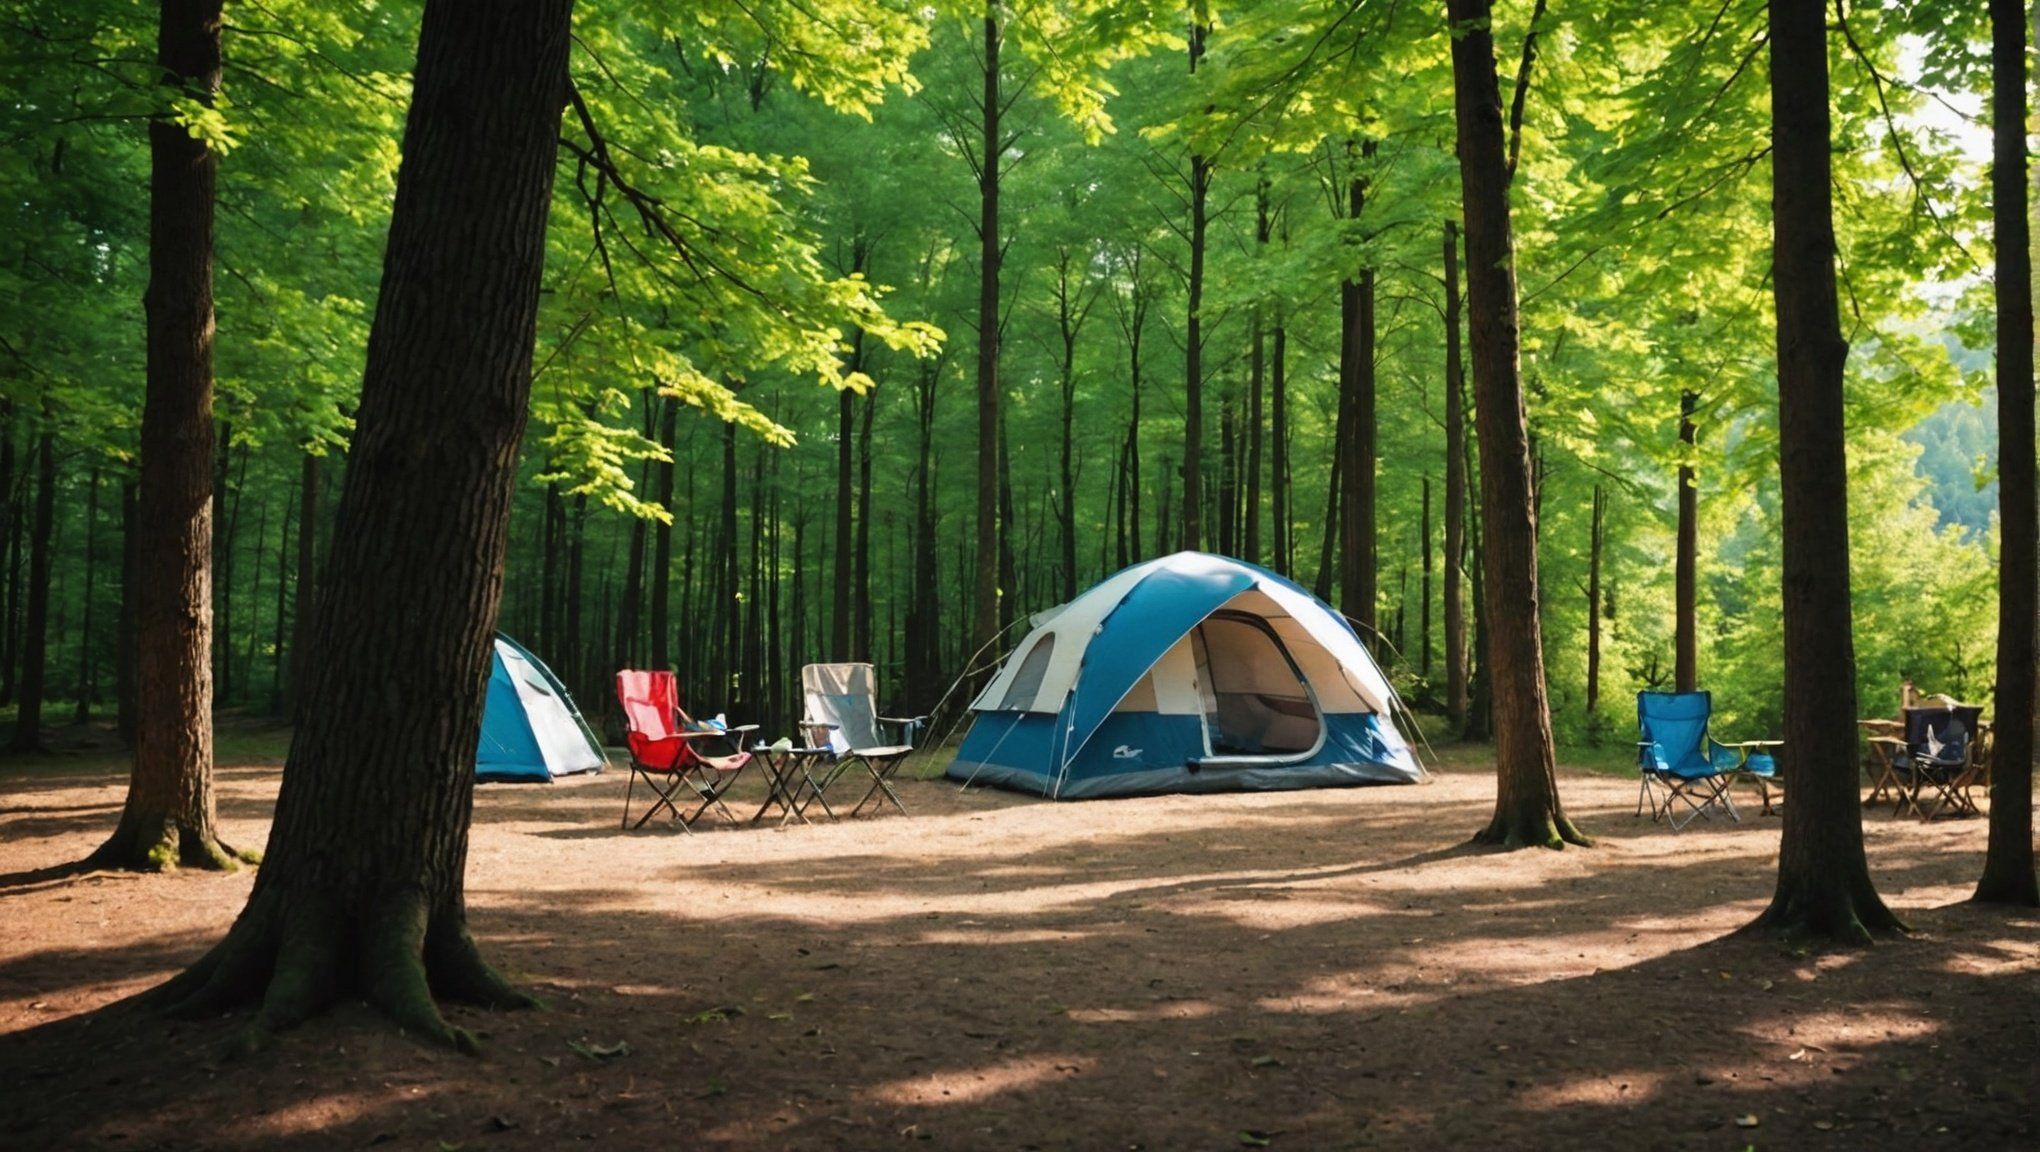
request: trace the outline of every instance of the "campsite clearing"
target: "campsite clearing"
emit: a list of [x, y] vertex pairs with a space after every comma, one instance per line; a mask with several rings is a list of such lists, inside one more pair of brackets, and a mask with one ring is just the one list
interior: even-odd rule
[[[1487, 855], [1461, 847], [1492, 805], [1493, 769], [1468, 747], [1427, 785], [1053, 804], [934, 780], [904, 782], [910, 815], [811, 828], [618, 832], [624, 773], [478, 791], [467, 885], [473, 926], [489, 954], [548, 1003], [537, 1013], [453, 1012], [485, 1045], [479, 1060], [410, 1042], [358, 1005], [312, 1023], [255, 1060], [218, 1058], [246, 1017], [174, 1025], [108, 1005], [171, 974], [220, 935], [244, 902], [252, 875], [35, 877], [34, 870], [83, 855], [117, 814], [124, 777], [106, 766], [1, 772], [0, 1146], [15, 1148], [786, 1148], [1664, 1147], [2030, 1148], [2038, 1093], [2032, 1046], [2040, 1000], [2040, 918], [1963, 906], [1983, 852], [1983, 823], [1864, 820], [1873, 874], [1918, 934], [1859, 952], [1813, 953], [1725, 936], [1759, 911], [1773, 887], [1778, 822], [1700, 823], [1678, 835], [1634, 817], [1635, 779], [1564, 770], [1566, 805], [1599, 848]], [[260, 845], [278, 778], [273, 762], [221, 772], [221, 825], [232, 844]]]

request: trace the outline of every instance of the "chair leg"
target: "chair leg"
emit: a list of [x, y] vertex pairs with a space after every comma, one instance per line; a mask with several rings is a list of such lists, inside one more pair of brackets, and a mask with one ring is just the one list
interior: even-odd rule
[[[624, 828], [632, 830], [641, 828], [663, 809], [672, 813], [677, 821], [680, 816], [679, 811], [672, 801], [682, 782], [679, 776], [674, 776], [670, 784], [662, 788], [654, 776], [633, 765], [631, 785], [627, 789], [627, 799], [624, 817]], [[642, 775], [656, 798], [634, 824], [629, 822], [629, 799], [635, 780]]]
[[888, 760], [883, 765], [875, 764], [866, 758], [861, 760], [872, 778], [872, 783], [856, 806], [849, 811], [853, 819], [873, 798], [881, 798], [875, 811], [882, 810], [884, 800], [889, 800], [902, 814], [906, 814], [906, 809], [889, 783], [889, 777], [898, 764], [898, 760]]

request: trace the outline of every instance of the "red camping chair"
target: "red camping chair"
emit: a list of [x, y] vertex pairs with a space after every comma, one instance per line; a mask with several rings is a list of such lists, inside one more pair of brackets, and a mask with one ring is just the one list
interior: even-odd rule
[[[617, 694], [627, 721], [631, 776], [622, 823], [625, 828], [641, 827], [661, 810], [670, 811], [683, 828], [691, 832], [693, 824], [713, 806], [734, 825], [738, 821], [721, 799], [753, 758], [740, 747], [743, 734], [757, 730], [754, 724], [726, 730], [695, 724], [678, 705], [676, 679], [671, 671], [625, 670], [617, 674]], [[629, 815], [636, 779], [643, 777], [657, 798], [633, 825]], [[683, 815], [673, 801], [684, 786], [699, 803], [690, 814]], [[704, 747], [720, 743], [728, 748], [726, 755], [709, 755]]]

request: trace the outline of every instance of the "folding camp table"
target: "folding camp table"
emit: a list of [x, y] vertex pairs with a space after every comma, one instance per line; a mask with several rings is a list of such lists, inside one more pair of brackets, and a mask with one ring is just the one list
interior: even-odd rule
[[768, 746], [760, 743], [751, 750], [767, 777], [767, 797], [748, 823], [759, 823], [776, 805], [780, 810], [781, 827], [795, 819], [806, 825], [814, 823], [806, 814], [806, 808], [817, 801], [821, 801], [825, 814], [835, 817], [810, 769], [812, 762], [831, 755], [830, 749]]

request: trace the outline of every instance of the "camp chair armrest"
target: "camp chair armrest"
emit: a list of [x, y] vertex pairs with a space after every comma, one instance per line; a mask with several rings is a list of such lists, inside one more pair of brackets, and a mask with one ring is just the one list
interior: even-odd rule
[[841, 726], [831, 722], [808, 719], [803, 719], [798, 727], [834, 730]]
[[679, 732], [671, 734], [676, 738], [686, 740], [709, 739], [722, 739], [757, 730], [758, 725], [748, 725], [742, 727]]
[[882, 723], [905, 724], [917, 725], [927, 722], [928, 716], [906, 717], [898, 717], [878, 716], [874, 718]]

